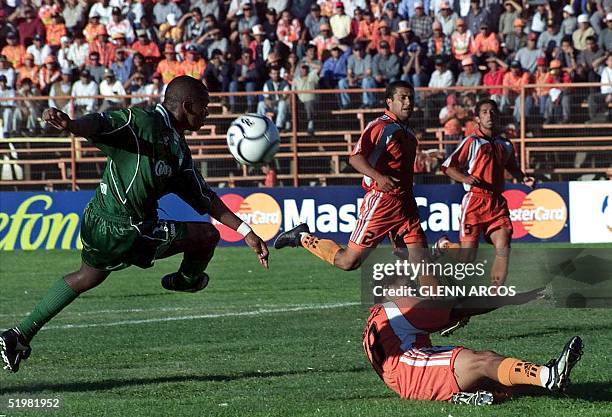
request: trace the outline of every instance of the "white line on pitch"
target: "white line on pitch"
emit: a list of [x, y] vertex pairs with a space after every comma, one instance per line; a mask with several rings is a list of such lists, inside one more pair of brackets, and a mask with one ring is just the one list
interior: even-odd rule
[[102, 323], [80, 324], [72, 324], [51, 326], [43, 327], [42, 330], [63, 329], [85, 328], [96, 327], [106, 327], [141, 324], [175, 321], [227, 317], [251, 316], [302, 311], [330, 309], [359, 305], [361, 303], [355, 302], [349, 302], [347, 303], [321, 304], [307, 305], [292, 307], [273, 309], [261, 309], [252, 311], [234, 312], [184, 316], [159, 318], [135, 320], [130, 320]]

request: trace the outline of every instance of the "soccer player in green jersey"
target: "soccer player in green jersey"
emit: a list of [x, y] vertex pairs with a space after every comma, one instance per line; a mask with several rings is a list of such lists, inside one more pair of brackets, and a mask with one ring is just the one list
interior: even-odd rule
[[183, 222], [158, 219], [158, 199], [169, 193], [175, 193], [202, 215], [206, 213], [244, 236], [245, 243], [255, 251], [262, 266], [268, 268], [268, 249], [265, 242], [232, 212], [206, 183], [194, 165], [184, 134], [185, 130], [198, 131], [208, 115], [209, 94], [205, 84], [189, 76], [179, 76], [168, 84], [163, 103], [150, 112], [138, 107], [90, 115], [74, 120], [58, 109], [50, 108], [43, 113], [43, 119], [56, 128], [87, 138], [109, 158], [103, 176], [95, 195], [85, 209], [81, 224], [82, 260], [80, 268], [57, 281], [29, 315], [15, 327], [0, 334], [0, 351], [5, 369], [17, 373], [21, 361], [28, 358], [31, 352], [30, 341], [43, 326], [82, 293], [99, 285], [114, 271], [134, 265], [144, 268], [151, 267], [155, 260], [183, 253], [183, 259], [177, 272], [164, 276], [161, 282], [165, 290], [195, 292], [207, 287], [209, 277], [204, 271], [212, 257], [220, 236], [216, 228], [209, 222]]

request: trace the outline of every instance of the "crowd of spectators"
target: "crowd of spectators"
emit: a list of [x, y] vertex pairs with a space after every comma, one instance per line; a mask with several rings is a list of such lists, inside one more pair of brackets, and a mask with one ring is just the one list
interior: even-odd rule
[[[39, 129], [40, 111], [46, 104], [69, 110], [70, 101], [53, 97], [103, 94], [104, 99], [80, 98], [75, 101], [76, 114], [126, 105], [151, 105], [151, 99], [135, 97], [127, 100], [117, 96], [128, 94], [160, 94], [171, 79], [183, 73], [203, 80], [212, 92], [264, 91], [263, 96], [231, 96], [226, 104], [232, 112], [244, 109], [270, 115], [280, 129], [290, 129], [287, 99], [280, 91], [331, 88], [341, 89], [381, 87], [395, 79], [409, 80], [417, 87], [468, 87], [462, 94], [450, 95], [441, 90], [415, 97], [426, 118], [443, 124], [446, 136], [456, 136], [469, 119], [469, 108], [483, 94], [491, 97], [519, 122], [520, 86], [529, 83], [549, 84], [588, 81], [612, 82], [612, 0], [551, 1], [541, 0], [395, 0], [380, 1], [276, 0], [272, 1], [216, 0], [104, 0], [89, 3], [81, 0], [0, 0], [0, 97], [49, 95], [48, 102], [0, 100], [4, 129], [10, 133]], [[542, 87], [528, 93], [525, 104], [526, 114], [539, 114], [546, 123], [569, 120], [572, 96], [567, 89]], [[581, 100], [588, 101], [590, 118], [596, 120], [606, 114], [612, 99], [612, 86], [589, 90]], [[358, 98], [344, 92], [338, 95], [338, 108], [380, 106], [376, 96], [366, 91]], [[309, 131], [314, 129], [317, 95], [301, 93], [298, 98], [307, 115]], [[486, 90], [468, 88], [486, 85]]]

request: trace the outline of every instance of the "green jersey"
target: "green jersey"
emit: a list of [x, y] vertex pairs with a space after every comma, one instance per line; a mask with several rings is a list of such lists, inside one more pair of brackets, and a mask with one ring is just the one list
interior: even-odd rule
[[92, 202], [98, 209], [115, 216], [125, 217], [137, 221], [157, 219], [158, 199], [169, 193], [175, 193], [199, 213], [204, 214], [208, 212], [214, 193], [194, 166], [190, 151], [183, 135], [179, 134], [173, 126], [173, 116], [159, 103], [154, 110], [150, 111], [137, 107], [97, 114], [102, 128], [95, 136], [87, 138], [109, 158], [99, 187]]

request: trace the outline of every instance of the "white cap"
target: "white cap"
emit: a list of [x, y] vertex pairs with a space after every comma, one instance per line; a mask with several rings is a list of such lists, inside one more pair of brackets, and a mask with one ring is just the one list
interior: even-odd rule
[[574, 9], [569, 5], [567, 5], [563, 7], [563, 12], [565, 12], [571, 15], [574, 15]]
[[173, 13], [171, 13], [167, 15], [167, 22], [172, 26], [176, 26], [177, 22], [176, 15]]
[[409, 27], [409, 22], [405, 20], [403, 20], [399, 22], [398, 34], [399, 33], [403, 33], [411, 31], [411, 30]]
[[612, 21], [612, 12], [608, 13], [606, 17], [606, 21]]
[[416, 8], [419, 7], [423, 8], [423, 2], [419, 0], [418, 0], [414, 2], [414, 6], [412, 7]]
[[67, 36], [63, 36], [60, 38], [60, 42], [63, 43], [70, 42], [71, 38]]
[[589, 21], [589, 16], [586, 14], [580, 14], [577, 19], [578, 23], [588, 23]]
[[253, 27], [252, 29], [253, 35], [265, 35], [265, 31], [262, 24], [258, 24], [254, 26]]

